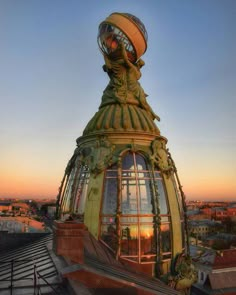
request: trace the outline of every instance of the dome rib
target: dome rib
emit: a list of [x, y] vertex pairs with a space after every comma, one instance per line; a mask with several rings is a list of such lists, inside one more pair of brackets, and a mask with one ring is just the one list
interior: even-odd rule
[[139, 121], [139, 117], [138, 117], [134, 107], [131, 105], [129, 105], [129, 109], [130, 115], [132, 119], [132, 125], [133, 129], [138, 130], [142, 129], [141, 128], [140, 122]]
[[109, 107], [105, 106], [107, 107], [102, 108], [100, 112], [99, 110], [100, 116], [99, 115], [98, 119], [96, 126], [96, 129], [99, 130], [104, 128], [102, 128], [104, 124], [104, 119], [107, 111], [109, 111]]
[[141, 125], [141, 128], [145, 131], [149, 130], [148, 129], [148, 126], [141, 110], [142, 109], [136, 109], [136, 112], [139, 118], [139, 121]]
[[120, 120], [121, 116], [121, 109], [120, 105], [117, 104], [115, 108], [115, 111], [113, 119], [114, 123], [114, 125], [113, 125], [115, 130], [118, 129], [120, 129], [120, 124], [121, 118]]
[[140, 107], [135, 105], [127, 104], [111, 104], [103, 107], [99, 109], [99, 110], [89, 122], [84, 130], [83, 135], [88, 135], [92, 133], [101, 133], [108, 130], [113, 132], [130, 131], [134, 130], [136, 131], [152, 133], [156, 134], [160, 134], [159, 130], [148, 112]]
[[153, 120], [152, 122], [149, 116], [146, 116], [146, 110], [145, 112], [142, 108], [141, 110], [142, 115], [143, 113], [143, 117], [146, 122], [148, 126], [148, 129], [153, 130]]

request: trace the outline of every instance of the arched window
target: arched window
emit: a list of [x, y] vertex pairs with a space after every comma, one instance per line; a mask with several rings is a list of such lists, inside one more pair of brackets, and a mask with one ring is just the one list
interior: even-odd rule
[[[170, 254], [171, 250], [170, 231], [170, 220], [165, 188], [163, 182], [159, 169], [152, 169], [148, 162], [142, 154], [132, 152], [128, 152], [122, 158], [120, 167], [113, 165], [107, 169], [104, 182], [104, 189], [103, 202], [101, 212], [101, 216], [100, 239], [104, 242], [113, 250], [118, 252], [119, 256], [124, 259], [134, 261], [140, 263], [152, 263], [156, 261], [159, 250], [159, 244], [162, 247], [161, 252]], [[159, 219], [160, 225], [157, 225]]]
[[75, 161], [74, 165], [69, 174], [66, 178], [63, 184], [63, 188], [61, 194], [61, 199], [59, 209], [62, 218], [66, 214], [70, 213], [79, 214], [83, 214], [84, 212], [89, 177], [90, 176], [88, 167], [85, 165], [81, 165], [80, 161]]

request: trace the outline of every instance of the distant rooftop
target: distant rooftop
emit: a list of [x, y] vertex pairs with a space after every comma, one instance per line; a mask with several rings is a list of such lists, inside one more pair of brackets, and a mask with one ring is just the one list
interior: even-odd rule
[[236, 249], [227, 249], [229, 250], [224, 250], [219, 252], [215, 257], [215, 259], [213, 265], [213, 269], [217, 269], [226, 268], [235, 267], [236, 269]]
[[0, 201], [0, 206], [10, 206], [11, 204], [11, 202], [9, 201]]

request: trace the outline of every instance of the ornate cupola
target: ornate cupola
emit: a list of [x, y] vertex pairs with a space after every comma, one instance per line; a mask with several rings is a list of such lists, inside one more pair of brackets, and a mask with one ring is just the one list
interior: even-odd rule
[[140, 58], [147, 48], [147, 32], [142, 22], [135, 16], [125, 13], [113, 13], [99, 25], [98, 43], [105, 60], [103, 69], [109, 78], [109, 83], [103, 92], [99, 109], [88, 123], [81, 137], [77, 138], [77, 146], [72, 157], [67, 165], [58, 196], [58, 219], [63, 220], [69, 217], [74, 220], [79, 220], [84, 223], [90, 233], [114, 254], [117, 259], [134, 268], [147, 273], [152, 276], [163, 276], [169, 272], [173, 261], [179, 254], [188, 253], [187, 232], [187, 226], [185, 218], [185, 204], [184, 195], [179, 180], [174, 162], [169, 151], [166, 147], [167, 139], [161, 135], [155, 122], [160, 120], [147, 102], [147, 95], [140, 84], [141, 71], [144, 61]]

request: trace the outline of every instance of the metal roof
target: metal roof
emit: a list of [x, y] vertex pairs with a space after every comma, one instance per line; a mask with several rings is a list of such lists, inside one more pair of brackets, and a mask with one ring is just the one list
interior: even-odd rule
[[215, 273], [209, 274], [209, 278], [210, 284], [212, 289], [219, 289], [232, 288], [236, 288], [236, 271], [229, 271], [231, 272], [227, 272]]
[[[111, 277], [118, 282], [125, 281], [129, 284], [135, 286], [139, 289], [149, 290], [154, 294], [162, 294], [177, 295], [179, 292], [165, 285], [164, 283], [157, 279], [149, 277], [143, 274], [137, 273], [132, 271], [115, 259], [104, 245], [89, 234], [86, 239], [85, 244], [85, 264], [80, 264], [64, 265], [57, 270], [54, 260], [58, 265], [58, 259], [61, 260], [60, 256], [56, 256], [52, 250], [52, 234], [48, 234], [47, 236], [40, 239], [27, 245], [1, 254], [0, 261], [0, 295], [45, 294], [71, 294], [71, 291], [65, 289], [60, 275], [70, 271], [70, 267], [85, 270], [90, 274], [96, 273], [103, 277]], [[87, 294], [94, 292], [94, 294], [102, 294], [103, 290], [91, 290], [88, 285]], [[75, 288], [81, 291], [81, 285]], [[81, 294], [86, 294], [82, 292]]]
[[[213, 269], [233, 268], [236, 268], [236, 250], [234, 249], [228, 249], [226, 250], [220, 251], [219, 254], [216, 255], [215, 258], [213, 265]], [[235, 273], [236, 275], [236, 272]], [[235, 278], [236, 280], [236, 277]]]
[[[142, 292], [142, 290], [146, 290], [154, 295], [155, 294], [178, 295], [180, 293], [165, 284], [160, 280], [138, 272], [123, 264], [117, 260], [115, 258], [108, 249], [102, 242], [98, 241], [90, 234], [84, 236], [84, 246], [85, 250], [84, 263], [82, 264], [78, 264], [74, 263], [61, 270], [62, 274], [67, 278], [67, 274], [75, 272], [83, 274], [86, 273], [87, 280], [83, 283], [90, 289], [89, 283], [94, 276], [104, 278], [111, 278], [119, 284], [123, 284], [129, 286], [131, 286]], [[94, 289], [92, 294], [104, 294], [99, 292], [106, 291], [97, 289], [95, 291]], [[129, 293], [123, 293], [126, 294], [131, 294]], [[121, 290], [121, 294], [123, 294]]]
[[61, 285], [62, 281], [61, 281], [54, 263], [51, 257], [48, 246], [52, 243], [52, 233], [25, 246], [9, 251], [1, 253], [0, 260], [0, 295], [7, 294], [48, 294], [54, 290], [55, 290], [55, 294], [70, 294], [68, 293], [60, 293]]
[[1, 201], [0, 204], [0, 206], [7, 206], [11, 205], [11, 202], [5, 201], [7, 202]]

